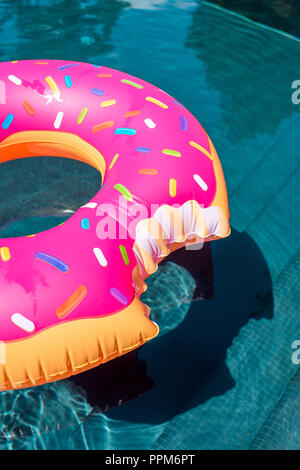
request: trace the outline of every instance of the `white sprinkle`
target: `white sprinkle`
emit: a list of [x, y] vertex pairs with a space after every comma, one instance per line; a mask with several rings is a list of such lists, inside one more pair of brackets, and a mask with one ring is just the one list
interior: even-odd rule
[[35, 330], [35, 326], [33, 322], [21, 314], [19, 313], [14, 313], [11, 317], [12, 322], [17, 326], [25, 331], [29, 332], [33, 332]]
[[22, 84], [22, 80], [17, 77], [13, 75], [9, 75], [8, 78], [10, 81], [16, 85], [20, 85]]
[[101, 249], [97, 247], [92, 249], [98, 261], [102, 267], [106, 267], [108, 263]]
[[58, 128], [59, 130], [63, 117], [64, 114], [63, 111], [59, 111], [57, 114], [54, 124], [54, 126], [57, 130]]
[[146, 125], [150, 128], [151, 128], [151, 129], [156, 127], [156, 124], [151, 120], [153, 119], [148, 118], [147, 117], [144, 121]]
[[193, 177], [194, 179], [201, 188], [203, 191], [207, 191], [208, 187], [204, 180], [197, 174], [194, 174]]
[[80, 207], [82, 208], [91, 208], [93, 209], [97, 207], [97, 203], [93, 202], [90, 202], [82, 206]]

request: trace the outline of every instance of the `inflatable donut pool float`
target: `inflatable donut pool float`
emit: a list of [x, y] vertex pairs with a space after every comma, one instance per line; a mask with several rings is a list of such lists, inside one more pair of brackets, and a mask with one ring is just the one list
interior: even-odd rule
[[227, 193], [222, 168], [212, 142], [195, 117], [174, 98], [149, 83], [116, 70], [90, 64], [53, 60], [9, 61], [0, 65], [0, 162], [27, 157], [52, 156], [79, 160], [95, 167], [102, 174], [102, 185], [97, 194], [64, 223], [47, 231], [16, 238], [0, 239], [0, 391], [25, 388], [65, 378], [96, 366], [137, 348], [158, 334], [158, 327], [150, 318], [149, 310], [139, 298], [146, 287], [144, 279], [156, 270], [160, 260], [176, 249], [188, 244], [225, 237], [230, 233]]

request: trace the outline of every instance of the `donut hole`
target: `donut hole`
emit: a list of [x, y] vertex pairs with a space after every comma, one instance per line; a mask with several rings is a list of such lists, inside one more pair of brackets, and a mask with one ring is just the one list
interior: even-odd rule
[[101, 186], [101, 174], [93, 167], [87, 164], [73, 159], [56, 157], [43, 157], [27, 158], [9, 161], [0, 164], [0, 190], [1, 194], [0, 205], [0, 237], [9, 237], [24, 236], [32, 233], [36, 233], [53, 227], [69, 218], [79, 207], [87, 202], [94, 196]]

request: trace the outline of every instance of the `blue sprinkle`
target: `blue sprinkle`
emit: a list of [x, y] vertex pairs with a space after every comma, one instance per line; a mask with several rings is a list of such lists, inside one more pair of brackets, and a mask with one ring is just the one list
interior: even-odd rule
[[90, 64], [97, 68], [100, 68], [100, 65], [92, 64]]
[[90, 225], [89, 224], [89, 219], [85, 218], [81, 220], [81, 228], [84, 229], [89, 229]]
[[187, 122], [184, 116], [180, 116], [181, 126], [181, 130], [187, 131], [185, 130], [187, 130]]
[[64, 78], [65, 82], [67, 87], [70, 88], [72, 85], [72, 81], [70, 76], [68, 75], [67, 74]]
[[141, 152], [146, 153], [151, 152], [151, 149], [146, 147], [137, 147], [136, 150], [137, 152]]
[[136, 130], [131, 128], [118, 128], [115, 130], [115, 134], [118, 135], [123, 134], [130, 135], [134, 135], [136, 132]]
[[97, 88], [94, 88], [90, 91], [93, 93], [99, 96], [102, 96], [104, 93], [104, 91]]
[[182, 104], [175, 100], [173, 100], [173, 102], [182, 107], [184, 107]]
[[68, 68], [73, 67], [79, 66], [79, 64], [68, 64], [70, 65], [66, 65], [58, 67], [59, 72], [60, 71]]
[[39, 252], [38, 251], [35, 255], [35, 258], [39, 260], [44, 261], [53, 266], [57, 268], [61, 271], [63, 272], [67, 272], [69, 270], [69, 266], [65, 263], [57, 258], [51, 255], [45, 253]]
[[2, 129], [6, 130], [11, 124], [14, 118], [14, 115], [12, 114], [8, 114], [4, 121], [3, 121], [2, 125]]

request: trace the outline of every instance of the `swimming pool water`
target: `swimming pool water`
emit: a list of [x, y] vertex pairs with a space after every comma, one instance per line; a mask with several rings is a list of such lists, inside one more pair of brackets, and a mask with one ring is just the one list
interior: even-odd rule
[[[174, 96], [194, 113], [212, 138], [222, 161], [228, 188], [233, 232], [228, 239], [211, 243], [214, 280], [201, 276], [174, 260], [166, 262], [150, 280], [143, 300], [151, 306], [153, 318], [161, 324], [161, 334], [138, 352], [71, 379], [29, 390], [0, 393], [0, 448], [21, 449], [164, 449], [225, 449], [300, 448], [300, 418], [299, 367], [291, 361], [293, 341], [300, 335], [299, 302], [299, 189], [300, 107], [291, 102], [292, 82], [300, 78], [299, 40], [202, 1], [176, 0], [124, 0], [88, 1], [46, 0], [1, 0], [0, 43], [1, 60], [36, 58], [80, 60], [120, 69], [153, 83]], [[73, 210], [91, 197], [98, 184], [98, 176], [85, 165], [48, 159], [35, 164], [32, 159], [26, 162], [11, 162], [0, 166], [0, 221], [3, 234], [13, 236], [45, 229], [62, 221]], [[200, 285], [207, 300], [191, 301]], [[199, 266], [205, 261], [197, 253]]]

